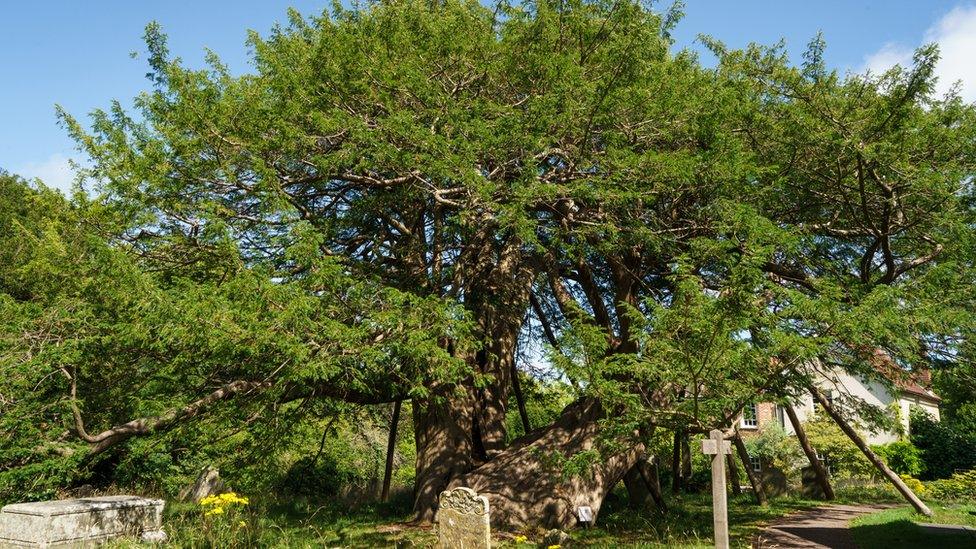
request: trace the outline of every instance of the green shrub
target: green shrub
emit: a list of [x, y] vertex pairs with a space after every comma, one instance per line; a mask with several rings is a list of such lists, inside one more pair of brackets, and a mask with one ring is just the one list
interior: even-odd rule
[[921, 456], [921, 452], [915, 445], [908, 441], [896, 441], [891, 443], [872, 447], [875, 453], [884, 460], [889, 467], [895, 472], [903, 476], [918, 477], [924, 470], [924, 463]]
[[855, 446], [848, 436], [825, 414], [818, 414], [805, 424], [806, 432], [812, 446], [822, 455], [826, 456], [834, 476], [841, 478], [859, 477], [863, 478], [873, 476], [874, 468], [859, 449]]
[[976, 469], [976, 435], [970, 426], [960, 423], [937, 421], [924, 412], [914, 409], [910, 417], [911, 441], [920, 451], [924, 464], [923, 479], [937, 479], [951, 477], [956, 471]]
[[760, 458], [764, 463], [768, 463], [785, 471], [791, 470], [801, 457], [801, 451], [795, 437], [786, 433], [780, 425], [774, 423], [762, 429], [756, 436], [743, 437], [749, 455]]
[[942, 479], [930, 482], [926, 486], [931, 497], [942, 500], [967, 500], [976, 501], [976, 469], [952, 475], [949, 479]]

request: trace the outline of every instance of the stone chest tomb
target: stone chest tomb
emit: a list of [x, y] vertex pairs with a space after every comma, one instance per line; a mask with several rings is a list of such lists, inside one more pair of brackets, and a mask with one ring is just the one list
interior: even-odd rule
[[0, 508], [0, 548], [25, 547], [88, 547], [105, 540], [121, 536], [138, 536], [148, 541], [160, 541], [166, 538], [161, 525], [164, 501], [133, 496], [111, 496], [13, 504]]

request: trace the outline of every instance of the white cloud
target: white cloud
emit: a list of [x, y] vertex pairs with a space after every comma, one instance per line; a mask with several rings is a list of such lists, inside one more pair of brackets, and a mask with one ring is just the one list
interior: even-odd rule
[[74, 175], [69, 158], [59, 152], [51, 155], [45, 160], [38, 162], [28, 162], [12, 172], [27, 179], [39, 178], [46, 186], [58, 189], [68, 197], [71, 193]]
[[[960, 92], [964, 100], [969, 102], [976, 101], [976, 32], [976, 4], [954, 8], [926, 31], [924, 38], [920, 44], [937, 43], [940, 50], [941, 58], [936, 68], [935, 74], [938, 78], [936, 89], [937, 94], [944, 94], [959, 80], [962, 84]], [[906, 67], [910, 66], [914, 47], [895, 43], [888, 43], [876, 52], [865, 57], [863, 70], [879, 73], [898, 64]]]
[[861, 72], [869, 71], [875, 74], [879, 74], [896, 65], [900, 65], [904, 67], [911, 66], [913, 50], [911, 48], [903, 46], [893, 42], [888, 42], [881, 49], [874, 53], [865, 57], [864, 66]]

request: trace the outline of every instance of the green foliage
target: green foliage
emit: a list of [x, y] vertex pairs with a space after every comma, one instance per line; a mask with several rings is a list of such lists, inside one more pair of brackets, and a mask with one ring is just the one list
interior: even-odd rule
[[941, 479], [948, 478], [956, 472], [976, 468], [976, 436], [971, 425], [947, 421], [943, 422], [937, 421], [921, 410], [913, 409], [910, 418], [910, 442], [920, 450], [922, 460], [925, 464], [922, 479]]
[[754, 436], [744, 437], [744, 442], [750, 456], [756, 456], [782, 470], [788, 471], [794, 468], [802, 454], [795, 436], [788, 434], [777, 422], [764, 427]]
[[[566, 406], [572, 402], [572, 388], [559, 381], [546, 381], [523, 375], [521, 380], [527, 413], [530, 425], [533, 429], [550, 424], [555, 420]], [[514, 395], [512, 395], [507, 410], [506, 424], [509, 441], [526, 434]]]
[[910, 477], [918, 477], [925, 469], [925, 464], [923, 460], [921, 451], [913, 444], [907, 440], [899, 440], [888, 444], [873, 446], [872, 449], [893, 471], [901, 475], [906, 475]]
[[[327, 258], [306, 262], [307, 275], [294, 283], [280, 283], [264, 268], [250, 269], [239, 263], [213, 264], [216, 271], [193, 280], [169, 271], [142, 270], [141, 261], [96, 235], [95, 228], [112, 222], [94, 205], [71, 206], [45, 190], [33, 190], [15, 179], [2, 177], [0, 247], [8, 256], [0, 268], [0, 371], [0, 394], [12, 396], [0, 402], [0, 464], [0, 500], [42, 497], [91, 473], [85, 447], [69, 433], [81, 429], [73, 417], [74, 405], [91, 435], [141, 416], [167, 432], [168, 415], [234, 380], [247, 380], [261, 388], [207, 416], [208, 429], [176, 422], [160, 442], [137, 445], [122, 459], [119, 474], [171, 492], [167, 477], [188, 467], [174, 463], [166, 447], [178, 444], [179, 435], [190, 436], [194, 450], [237, 424], [253, 424], [249, 434], [230, 438], [209, 450], [214, 454], [244, 445], [263, 446], [266, 454], [285, 442], [294, 423], [275, 420], [312, 391], [357, 393], [371, 399], [376, 377], [397, 376], [404, 383], [381, 385], [406, 396], [427, 394], [419, 371], [431, 372], [446, 381], [465, 375], [465, 364], [446, 353], [438, 338], [457, 337], [461, 349], [468, 325], [464, 314], [442, 300], [403, 293], [381, 285], [371, 278], [352, 277]], [[269, 409], [276, 399], [284, 404]]]
[[853, 443], [847, 435], [824, 413], [819, 413], [805, 423], [805, 429], [811, 444], [816, 451], [827, 458], [829, 465], [838, 478], [856, 477], [868, 477], [874, 473], [874, 468], [863, 454]]
[[976, 502], [976, 469], [954, 474], [951, 477], [937, 480], [926, 483], [926, 486], [931, 496], [941, 500], [967, 500], [972, 502]]
[[[701, 432], [729, 424], [745, 402], [793, 395], [811, 384], [820, 365], [875, 379], [903, 375], [899, 366], [880, 374], [875, 358], [882, 349], [899, 365], [937, 363], [950, 375], [964, 376], [974, 334], [976, 111], [955, 93], [934, 97], [935, 48], [920, 48], [911, 66], [876, 75], [841, 75], [824, 65], [824, 41], [818, 36], [797, 68], [778, 47], [734, 51], [709, 40], [720, 61], [713, 70], [687, 52], [673, 52], [670, 36], [681, 7], [662, 15], [638, 1], [502, 2], [397, 0], [341, 7], [251, 36], [254, 72], [235, 76], [213, 54], [196, 70], [171, 57], [158, 23], [145, 28], [152, 89], [135, 98], [133, 114], [117, 103], [93, 113], [88, 128], [64, 111], [60, 118], [91, 161], [82, 173], [96, 193], [70, 201], [4, 174], [0, 186], [0, 500], [44, 493], [114, 467], [116, 478], [169, 492], [200, 464], [221, 460], [244, 485], [259, 484], [261, 464], [292, 468], [291, 486], [304, 465], [339, 482], [358, 483], [377, 460], [377, 440], [361, 447], [349, 442], [368, 430], [344, 421], [316, 454], [323, 423], [337, 414], [352, 419], [361, 407], [409, 399], [419, 406], [457, 404], [448, 431], [462, 434], [443, 451], [479, 446], [480, 420], [519, 423], [480, 415], [504, 407], [518, 336], [547, 337], [550, 375], [567, 385], [525, 382], [532, 424], [550, 422], [560, 405], [584, 396], [608, 412], [599, 425], [608, 451], [643, 441], [654, 428]], [[815, 419], [808, 428], [814, 444], [843, 475], [865, 474], [867, 462], [834, 426]], [[564, 468], [585, 476], [605, 455], [587, 445], [560, 456]], [[917, 442], [931, 471], [938, 445]], [[783, 442], [770, 439], [764, 451], [778, 457]], [[530, 308], [544, 330], [525, 324]], [[952, 413], [966, 416], [964, 394]]]

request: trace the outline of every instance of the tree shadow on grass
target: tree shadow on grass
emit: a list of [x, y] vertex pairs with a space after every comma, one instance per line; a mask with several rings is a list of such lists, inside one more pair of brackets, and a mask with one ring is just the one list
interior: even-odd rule
[[879, 524], [856, 525], [851, 527], [851, 532], [859, 547], [863, 549], [892, 549], [930, 547], [937, 547], [941, 549], [971, 548], [976, 547], [976, 532], [963, 530], [956, 527], [939, 525], [919, 525], [907, 519], [901, 519], [895, 521]]

